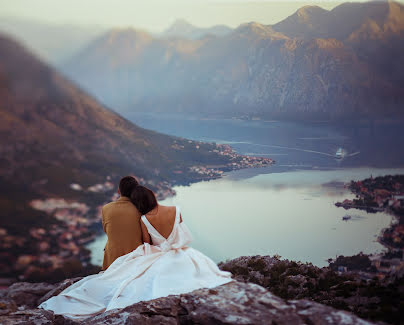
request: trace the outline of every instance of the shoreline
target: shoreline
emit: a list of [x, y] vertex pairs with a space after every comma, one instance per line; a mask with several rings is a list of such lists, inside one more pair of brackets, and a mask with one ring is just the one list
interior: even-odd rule
[[[80, 225], [81, 229], [77, 234], [69, 237], [68, 233], [74, 233], [75, 227], [71, 225], [71, 227], [59, 232], [52, 231], [46, 232], [38, 228], [30, 235], [37, 238], [39, 243], [46, 241], [45, 237], [50, 235], [56, 238], [63, 241], [61, 247], [66, 250], [75, 251], [75, 255], [70, 258], [71, 262], [78, 264], [80, 262], [82, 272], [92, 272], [99, 266], [91, 264], [91, 251], [86, 247], [97, 239], [103, 232], [100, 221], [101, 220], [100, 209], [103, 204], [90, 207], [85, 205], [71, 206], [69, 212], [69, 204], [74, 204], [63, 200], [50, 199], [42, 201], [36, 203], [38, 208], [43, 204], [43, 211], [47, 211], [56, 217], [66, 221], [66, 217], [72, 217], [71, 222], [82, 222], [86, 221], [86, 224]], [[167, 198], [175, 195], [174, 187], [180, 185], [189, 185], [195, 183], [223, 178], [227, 176], [228, 172], [232, 171], [252, 169], [252, 167], [244, 164], [232, 165], [209, 165], [203, 169], [198, 170], [200, 174], [195, 173], [192, 178], [186, 182], [177, 181], [172, 183], [165, 182], [150, 184], [152, 186], [160, 188], [159, 199]], [[58, 254], [54, 255], [42, 254], [37, 257], [26, 255], [19, 261], [19, 266], [20, 270], [27, 269], [31, 267], [30, 271], [37, 271], [30, 266], [43, 262], [54, 263], [54, 268], [63, 267], [64, 261], [69, 261], [69, 258], [58, 258]], [[104, 192], [112, 199], [116, 198], [118, 194], [114, 194], [112, 183], [108, 181], [104, 184], [97, 184], [97, 186], [92, 186], [93, 190], [108, 190]], [[12, 282], [24, 280], [35, 280], [35, 279], [23, 277], [17, 277]], [[231, 148], [231, 152], [238, 158], [247, 157], [242, 155], [236, 154]], [[5, 277], [0, 275], [0, 285], [4, 284]], [[272, 164], [263, 166], [263, 167], [273, 166], [273, 159], [266, 160]], [[144, 179], [139, 178], [140, 182], [150, 186]], [[222, 170], [222, 173], [212, 174], [212, 171]], [[378, 237], [378, 242], [385, 247], [384, 243]], [[253, 159], [261, 159], [263, 158], [249, 157]], [[2, 237], [1, 228], [0, 230], [0, 238]], [[367, 208], [364, 204], [361, 208]]]
[[[95, 184], [87, 188], [79, 184], [69, 184], [70, 190], [77, 192], [78, 196], [84, 199], [79, 201], [70, 199], [46, 197], [29, 201], [30, 208], [47, 215], [53, 218], [54, 222], [43, 227], [29, 227], [28, 236], [14, 235], [4, 228], [0, 228], [0, 237], [2, 265], [2, 271], [0, 275], [0, 286], [9, 285], [18, 281], [57, 281], [74, 276], [85, 276], [99, 271], [99, 267], [91, 263], [91, 251], [85, 247], [92, 243], [103, 231], [101, 224], [101, 210], [103, 205], [117, 199], [118, 195], [115, 191], [116, 186], [110, 176], [107, 176], [104, 183]], [[174, 186], [181, 185], [188, 185], [207, 180], [222, 178], [226, 172], [248, 168], [268, 167], [273, 165], [275, 161], [269, 158], [243, 155], [237, 154], [229, 144], [214, 144], [212, 152], [218, 156], [222, 156], [226, 164], [218, 165], [207, 164], [189, 166], [183, 170], [172, 170], [172, 181], [154, 181], [135, 176], [140, 183], [152, 189], [156, 194], [159, 200], [175, 195]], [[189, 140], [190, 145], [195, 145], [198, 150], [202, 142]], [[178, 151], [184, 148], [173, 148]]]
[[[345, 194], [352, 197], [344, 186], [354, 175], [359, 173], [363, 178], [372, 173], [383, 175], [394, 173], [394, 170], [384, 170], [376, 171], [366, 168], [362, 171], [351, 169], [340, 171], [336, 170], [336, 175], [333, 171], [321, 172], [314, 170], [310, 171], [298, 170], [299, 171], [291, 170], [284, 173], [278, 173], [275, 179], [266, 177], [275, 172], [271, 170], [276, 166], [262, 170], [258, 169], [255, 171], [251, 169], [236, 171], [223, 175], [224, 180], [229, 179], [229, 183], [215, 180], [211, 183], [196, 185], [195, 189], [201, 190], [207, 193], [211, 190], [215, 191], [216, 187], [221, 193], [225, 188], [218, 188], [221, 184], [225, 184], [230, 191], [233, 186], [231, 182], [245, 181], [257, 177], [262, 179], [254, 182], [254, 184], [262, 184], [267, 183], [280, 184], [284, 180], [293, 178], [291, 185], [295, 190], [295, 185], [299, 184], [303, 184], [310, 179], [315, 178], [314, 185], [310, 183], [310, 188], [314, 186], [316, 191], [329, 192], [338, 197], [328, 200], [328, 209], [325, 215], [331, 217], [336, 222], [345, 225], [346, 223], [340, 221], [343, 215], [340, 209], [334, 208], [334, 203], [338, 200], [342, 200]], [[365, 211], [355, 213], [366, 219], [352, 225], [354, 228], [363, 223], [365, 225], [360, 227], [368, 227], [368, 224], [378, 225], [374, 230], [370, 228], [368, 232], [364, 232], [366, 240], [349, 240], [351, 244], [345, 247], [341, 250], [337, 245], [333, 248], [322, 250], [324, 254], [319, 255], [316, 250], [311, 250], [305, 258], [299, 258], [299, 254], [293, 254], [298, 248], [286, 257], [297, 261], [311, 262], [318, 267], [324, 267], [328, 266], [327, 260], [331, 257], [334, 258], [339, 255], [350, 256], [363, 251], [369, 254], [377, 254], [383, 251], [384, 247], [376, 242], [376, 236], [385, 228], [389, 226], [392, 216], [383, 215], [381, 224], [373, 219], [373, 215], [368, 215]], [[273, 241], [265, 246], [260, 245], [260, 249], [256, 249], [252, 245], [250, 252], [233, 249], [229, 249], [221, 254], [216, 255], [206, 237], [198, 242], [198, 249], [205, 250], [207, 255], [213, 257], [214, 261], [218, 263], [230, 258], [234, 258], [241, 255], [268, 254], [277, 253], [283, 256], [286, 256], [283, 248], [287, 243], [279, 242], [279, 248], [275, 251], [270, 248], [278, 244]], [[186, 205], [188, 213], [192, 213], [193, 209], [193, 200], [198, 200], [199, 194], [191, 188], [180, 186], [174, 188], [180, 196], [177, 198], [171, 198], [162, 204], [171, 205], [179, 204], [185, 209]], [[102, 255], [100, 252], [106, 240], [105, 234], [97, 238], [97, 243], [89, 247], [94, 253], [93, 263], [99, 265], [102, 260]], [[343, 237], [344, 233], [339, 231], [335, 232], [331, 234], [337, 239]], [[308, 215], [312, 209], [316, 209], [316, 205], [305, 205]], [[194, 192], [192, 201], [186, 204], [182, 198], [187, 197], [186, 202]], [[194, 227], [198, 224], [199, 214], [194, 217]], [[287, 203], [293, 204], [295, 202], [285, 197]], [[282, 212], [283, 208], [279, 206], [276, 211]], [[290, 220], [294, 220], [295, 215], [289, 215]], [[215, 195], [210, 199], [215, 201]], [[352, 219], [357, 220], [356, 214]], [[329, 228], [324, 231], [331, 229], [335, 230], [335, 228]], [[294, 224], [300, 221], [296, 220]], [[335, 179], [339, 181], [331, 181]], [[351, 228], [349, 224], [347, 227]]]
[[[363, 269], [364, 275], [375, 275], [380, 279], [392, 276], [402, 277], [404, 274], [404, 175], [388, 175], [374, 178], [373, 177], [357, 181], [351, 181], [347, 187], [356, 195], [356, 199], [334, 203], [338, 207], [342, 207], [347, 210], [352, 209], [356, 209], [365, 210], [370, 213], [383, 212], [393, 217], [389, 227], [384, 228], [377, 237], [377, 242], [387, 249], [387, 252], [372, 254], [362, 254], [362, 256], [366, 256], [371, 263], [371, 267]], [[339, 256], [334, 263], [338, 262], [338, 266], [342, 272], [346, 272], [350, 269], [345, 265], [352, 264], [353, 257], [347, 257]]]

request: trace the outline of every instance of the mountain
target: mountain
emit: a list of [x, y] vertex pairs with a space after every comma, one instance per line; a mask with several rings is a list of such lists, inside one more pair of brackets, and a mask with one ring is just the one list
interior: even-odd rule
[[89, 43], [93, 39], [106, 32], [105, 27], [93, 26], [81, 26], [44, 23], [38, 21], [23, 19], [12, 17], [0, 17], [0, 32], [13, 36], [13, 38], [23, 42], [28, 48], [45, 61], [55, 65], [60, 64], [69, 58], [81, 48]]
[[110, 106], [118, 109], [140, 103], [140, 100], [158, 101], [162, 98], [172, 96], [173, 92], [179, 91], [178, 86], [183, 87], [179, 82], [179, 74], [186, 73], [181, 66], [188, 56], [193, 54], [206, 40], [195, 41], [179, 39], [166, 39], [162, 40], [153, 38], [149, 33], [131, 28], [125, 29], [114, 29], [95, 40], [77, 54], [74, 58], [60, 68], [63, 72], [89, 92], [95, 95]]
[[[401, 68], [404, 64], [404, 6], [398, 3], [389, 2], [345, 3], [329, 11], [313, 6], [307, 6], [275, 25], [264, 25], [254, 22], [241, 25], [230, 33], [220, 37], [207, 37], [196, 40], [174, 38], [165, 39], [148, 36], [147, 42], [138, 39], [136, 30], [115, 30], [97, 39], [61, 67], [64, 72], [88, 91], [107, 104], [114, 107], [123, 114], [134, 111], [173, 112], [207, 116], [259, 116], [265, 118], [310, 119], [336, 119], [403, 116], [404, 93], [401, 86], [404, 81], [404, 72]], [[130, 35], [124, 42], [117, 36], [112, 43], [109, 37], [111, 33]]]
[[163, 32], [160, 36], [164, 38], [179, 38], [192, 39], [196, 40], [210, 35], [217, 36], [224, 36], [230, 33], [232, 30], [231, 28], [224, 25], [218, 25], [207, 28], [201, 28], [194, 26], [185, 20], [181, 19], [178, 19], [167, 29]]
[[402, 54], [404, 50], [404, 6], [398, 2], [389, 1], [375, 1], [364, 3], [344, 3], [329, 11], [313, 6], [307, 6], [300, 9], [294, 14], [272, 27], [291, 38], [299, 38], [308, 40], [316, 38], [333, 38], [343, 42], [346, 47], [353, 49], [359, 60], [368, 65], [368, 69], [372, 70], [372, 80], [375, 76], [384, 81], [383, 88], [387, 87], [386, 83], [401, 84], [404, 80], [404, 75], [401, 68], [403, 61]]
[[36, 58], [18, 43], [5, 36], [0, 36], [0, 51], [2, 59], [0, 63], [0, 198], [2, 206], [0, 214], [0, 225], [12, 233], [19, 233], [34, 225], [45, 225], [50, 219], [31, 209], [28, 203], [34, 199], [40, 199], [52, 197], [102, 203], [109, 198], [111, 194], [86, 194], [71, 188], [70, 184], [78, 183], [83, 188], [88, 188], [96, 184], [103, 184], [107, 179], [116, 184], [122, 175], [133, 174], [142, 178], [156, 190], [156, 184], [167, 182], [183, 182], [193, 176], [188, 167], [195, 165], [227, 163], [228, 158], [212, 151], [217, 146], [208, 144], [196, 144], [192, 141], [168, 136], [140, 128], [103, 106], [53, 69]]
[[317, 6], [304, 6], [295, 13], [284, 20], [274, 25], [273, 28], [291, 38], [301, 38], [305, 39], [320, 38], [334, 38], [341, 41], [358, 38], [359, 35], [368, 38], [380, 38], [396, 34], [403, 35], [404, 25], [404, 13], [403, 6], [397, 2], [389, 1], [374, 1], [363, 3], [344, 3], [336, 7], [330, 11], [325, 10]]

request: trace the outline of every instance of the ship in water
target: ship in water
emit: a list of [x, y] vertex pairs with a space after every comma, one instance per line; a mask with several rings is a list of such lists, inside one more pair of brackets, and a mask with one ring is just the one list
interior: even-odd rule
[[339, 147], [335, 154], [335, 158], [337, 159], [341, 159], [345, 158], [345, 157], [347, 153], [344, 149], [340, 147], [340, 149]]

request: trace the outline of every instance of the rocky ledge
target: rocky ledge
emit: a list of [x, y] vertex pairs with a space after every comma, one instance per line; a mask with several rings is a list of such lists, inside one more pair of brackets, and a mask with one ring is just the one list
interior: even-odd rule
[[[138, 303], [122, 309], [113, 310], [85, 320], [85, 324], [228, 324], [312, 324], [371, 324], [350, 313], [342, 311], [308, 300], [283, 300], [257, 284], [236, 281], [211, 289], [200, 289], [187, 294], [175, 295]], [[58, 294], [65, 288], [75, 282], [78, 279], [69, 279], [55, 285], [44, 283], [30, 283], [24, 282], [16, 283], [7, 289], [0, 290], [0, 325], [19, 324], [48, 324], [69, 325], [80, 324], [80, 322], [70, 320], [51, 312], [35, 308], [38, 304], [52, 296]]]
[[219, 264], [220, 269], [233, 273], [234, 280], [258, 284], [286, 301], [290, 300], [303, 299], [317, 302], [335, 308], [353, 313], [357, 316], [372, 321], [380, 321], [392, 324], [403, 324], [404, 290], [404, 277], [396, 275], [386, 276], [381, 279], [375, 276], [369, 279], [368, 274], [360, 271], [338, 272], [329, 267], [320, 268], [308, 263], [302, 263], [282, 259], [278, 256], [244, 256]]

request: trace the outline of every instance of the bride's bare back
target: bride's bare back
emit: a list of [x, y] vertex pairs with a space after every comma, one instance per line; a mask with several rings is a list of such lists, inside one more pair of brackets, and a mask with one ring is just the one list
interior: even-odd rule
[[[171, 232], [172, 232], [175, 220], [176, 212], [176, 206], [166, 206], [158, 205], [158, 206], [146, 214], [146, 218], [151, 224], [163, 237], [167, 239]], [[144, 243], [151, 243], [151, 239], [146, 227], [141, 220], [142, 235]]]

